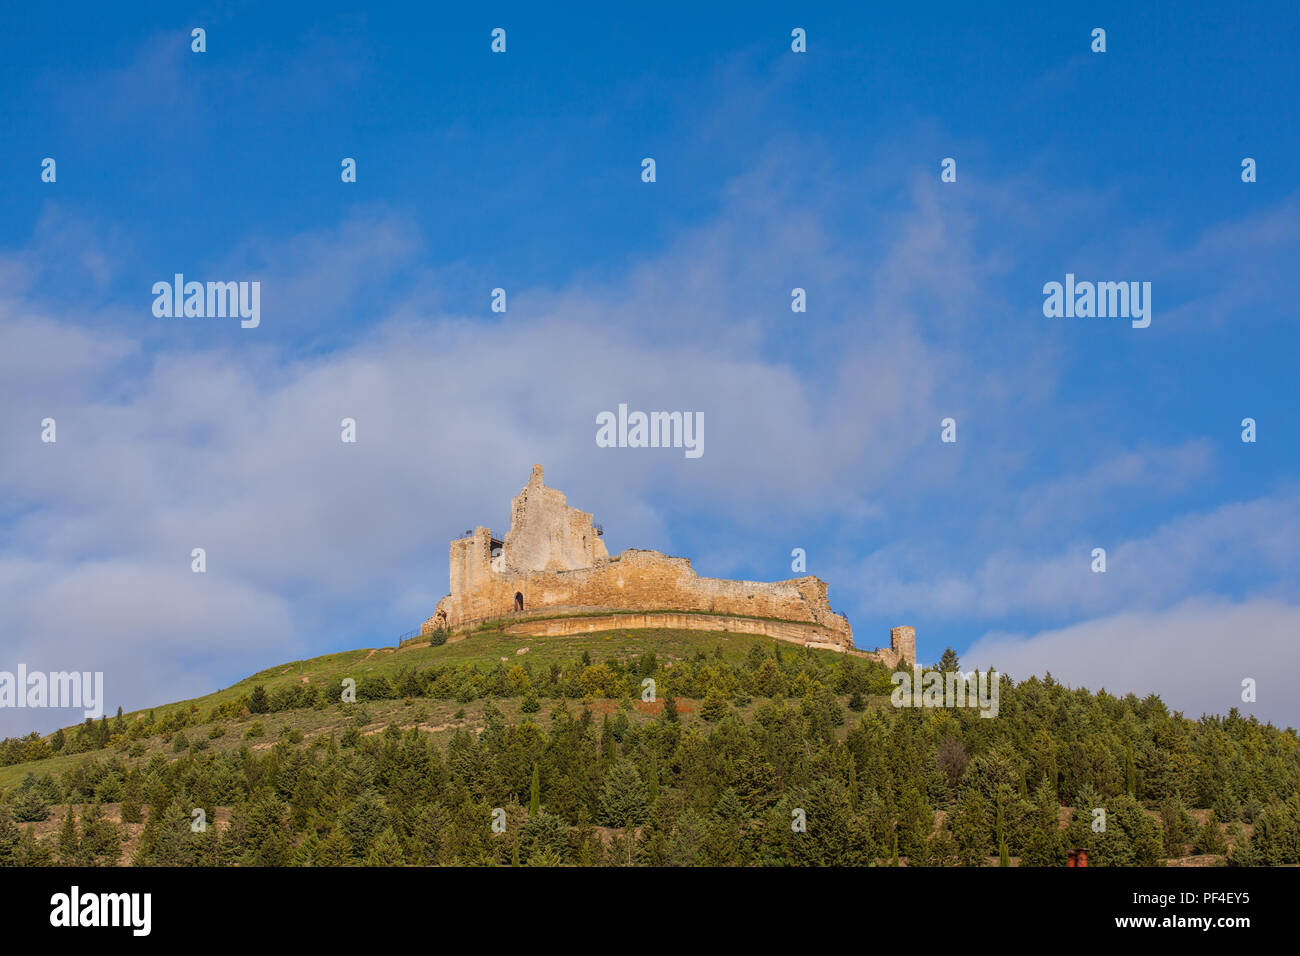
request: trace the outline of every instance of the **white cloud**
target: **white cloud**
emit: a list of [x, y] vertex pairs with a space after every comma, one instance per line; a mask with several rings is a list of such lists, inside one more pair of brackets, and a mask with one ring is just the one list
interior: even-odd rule
[[[265, 262], [264, 287], [296, 290], [262, 315], [266, 334], [151, 322], [142, 294], [139, 325], [39, 308], [11, 288], [0, 302], [0, 404], [0, 490], [6, 534], [0, 546], [0, 610], [6, 654], [26, 654], [28, 665], [113, 670], [114, 702], [132, 708], [209, 690], [271, 664], [417, 626], [446, 589], [446, 540], [474, 523], [504, 529], [508, 502], [538, 460], [571, 501], [604, 521], [611, 546], [673, 548], [671, 523], [686, 517], [743, 533], [736, 541], [778, 541], [781, 558], [835, 521], [876, 526], [938, 486], [991, 510], [1014, 495], [1015, 458], [992, 453], [977, 467], [937, 446], [938, 421], [958, 399], [994, 421], [1052, 401], [1052, 368], [1022, 355], [1000, 365], [928, 333], [982, 298], [989, 272], [965, 221], [925, 202], [899, 218], [883, 258], [849, 281], [853, 249], [835, 254], [815, 215], [768, 200], [761, 175], [736, 192], [727, 213], [618, 277], [576, 281], [558, 290], [518, 290], [505, 317], [447, 315], [419, 262], [420, 240], [405, 223], [373, 216], [278, 247], [253, 242], [235, 257]], [[933, 552], [959, 540], [921, 548], [899, 535], [862, 565], [859, 603], [893, 617], [918, 606], [935, 615], [995, 617], [1025, 611], [1092, 614], [1160, 605], [1211, 589], [1223, 575], [1258, 572], [1251, 587], [1278, 587], [1300, 541], [1295, 496], [1280, 495], [1170, 522], [1146, 537], [1115, 543], [1105, 577], [1088, 573], [1088, 539], [1038, 557], [1007, 543], [970, 574], [934, 572]], [[706, 455], [694, 462], [675, 452], [596, 449], [595, 414], [621, 402], [635, 408], [704, 411]], [[1125, 462], [1122, 474], [1091, 473], [1038, 486], [1037, 520], [1076, 499], [1159, 479], [1172, 469], [1209, 467], [1194, 443]], [[277, 321], [300, 333], [329, 298], [371, 309], [347, 343], [327, 353], [293, 352], [275, 334]], [[777, 274], [789, 247], [804, 275], [840, 279], [831, 317], [803, 323], [789, 311], [789, 278]], [[413, 290], [383, 307], [368, 302], [369, 276], [399, 287], [403, 268], [416, 272]], [[48, 414], [59, 419], [59, 443], [41, 444], [38, 422]], [[851, 581], [829, 574], [837, 607], [853, 603]], [[0, 734], [29, 729], [28, 715], [0, 714]], [[338, 440], [342, 417], [358, 420], [358, 445]], [[208, 574], [188, 571], [193, 547], [208, 550]], [[174, 333], [176, 345], [156, 351], [136, 341]], [[726, 563], [737, 549], [728, 542], [708, 548]]]
[[[905, 608], [942, 618], [990, 619], [1018, 614], [1061, 616], [1103, 613], [1129, 607], [1157, 608], [1191, 594], [1207, 594], [1224, 587], [1242, 588], [1259, 595], [1294, 596], [1294, 569], [1300, 565], [1300, 494], [1285, 491], [1250, 501], [1224, 504], [1211, 511], [1178, 516], [1140, 537], [1117, 541], [1076, 535], [1070, 544], [1042, 555], [1008, 544], [988, 554], [970, 573], [933, 571], [929, 550], [902, 540], [879, 550], [860, 564], [856, 578], [871, 587], [871, 607], [880, 610]], [[1091, 569], [1093, 547], [1107, 549], [1107, 572], [1095, 574]], [[1072, 483], [1051, 487], [1043, 500], [1053, 500]]]
[[[1284, 726], [1300, 726], [1300, 605], [1275, 600], [1257, 599], [1238, 602], [1194, 598], [1157, 612], [1130, 611], [1030, 635], [988, 634], [962, 654], [962, 666], [993, 667], [1018, 679], [1049, 672], [1063, 683], [1120, 695], [1157, 693], [1170, 706], [1194, 718], [1203, 713], [1225, 714], [1232, 707]], [[1242, 702], [1243, 679], [1254, 679], [1258, 697], [1254, 704]]]
[[[725, 296], [754, 297], [723, 266], [749, 238], [720, 228], [714, 258], [703, 255], [700, 236], [663, 256], [654, 282], [644, 266], [625, 281], [532, 296], [524, 289], [507, 317], [469, 319], [435, 312], [415, 298], [393, 305], [394, 318], [368, 323], [350, 343], [324, 354], [293, 357], [253, 331], [206, 337], [200, 327], [178, 329], [175, 347], [150, 351], [131, 339], [129, 324], [48, 315], [12, 292], [0, 312], [6, 342], [0, 482], [7, 531], [0, 555], [5, 656], [22, 655], [27, 665], [112, 670], [113, 701], [130, 709], [208, 690], [274, 663], [418, 626], [446, 589], [447, 540], [479, 522], [504, 530], [508, 502], [540, 460], [551, 482], [606, 524], [610, 546], [674, 548], [662, 502], [674, 499], [673, 519], [691, 511], [714, 523], [770, 532], [838, 512], [871, 513], [871, 499], [921, 439], [907, 417], [932, 406], [938, 358], [903, 322], [879, 322], [871, 342], [841, 350], [826, 377], [807, 378], [738, 323], [721, 323], [735, 334], [707, 335], [697, 319], [668, 332], [656, 320], [673, 274]], [[335, 247], [319, 234], [273, 261], [266, 285], [282, 274], [292, 286], [349, 298], [362, 288], [345, 272], [408, 256], [419, 242], [401, 226], [378, 223], [340, 228]], [[705, 455], [690, 461], [679, 451], [596, 448], [595, 415], [624, 401], [634, 408], [705, 412]], [[31, 713], [0, 713], [0, 734], [30, 729]], [[146, 317], [150, 299], [140, 298], [140, 337], [155, 337], [170, 328]], [[58, 420], [58, 443], [42, 444], [38, 422], [49, 414]], [[208, 574], [190, 573], [190, 551], [207, 550]], [[339, 441], [343, 417], [357, 420], [358, 444]], [[375, 255], [342, 255], [369, 237]], [[779, 290], [774, 309], [788, 311], [788, 293]], [[263, 323], [272, 330], [277, 316], [264, 308]]]

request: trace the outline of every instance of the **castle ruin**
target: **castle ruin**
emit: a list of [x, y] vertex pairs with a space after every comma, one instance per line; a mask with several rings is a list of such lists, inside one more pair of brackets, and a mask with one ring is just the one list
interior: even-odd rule
[[512, 501], [509, 531], [501, 538], [482, 525], [450, 543], [450, 590], [421, 629], [425, 636], [442, 629], [455, 637], [491, 620], [513, 635], [557, 636], [603, 630], [656, 627], [748, 633], [877, 659], [892, 667], [915, 662], [915, 633], [912, 627], [892, 628], [890, 647], [870, 652], [856, 651], [848, 619], [830, 609], [827, 584], [813, 575], [769, 584], [699, 577], [688, 560], [649, 550], [628, 549], [611, 558], [592, 515], [569, 506], [563, 493], [544, 484], [542, 465], [535, 465], [528, 483]]

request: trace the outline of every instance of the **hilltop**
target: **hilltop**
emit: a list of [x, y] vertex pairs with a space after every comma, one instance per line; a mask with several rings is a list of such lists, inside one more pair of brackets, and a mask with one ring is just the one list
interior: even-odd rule
[[[353, 678], [361, 689], [363, 704], [368, 683], [381, 678], [394, 683], [405, 672], [433, 667], [458, 665], [491, 668], [501, 664], [526, 664], [531, 668], [577, 660], [585, 653], [596, 659], [654, 654], [663, 662], [684, 661], [702, 654], [734, 662], [741, 660], [755, 647], [770, 648], [774, 641], [756, 635], [688, 630], [622, 630], [543, 638], [521, 638], [487, 626], [464, 639], [433, 646], [428, 637], [411, 638], [396, 647], [362, 648], [283, 663], [263, 670], [213, 693], [123, 713], [120, 718], [107, 717], [110, 727], [120, 719], [128, 727], [149, 721], [168, 727], [182, 718], [192, 723], [195, 712], [203, 718], [221, 709], [235, 731], [246, 729], [256, 716], [235, 705], [246, 702], [259, 685], [271, 700], [276, 694], [308, 687], [338, 699], [344, 678]], [[0, 767], [0, 791], [17, 783], [28, 771], [61, 772], [85, 755], [85, 751], [41, 760], [6, 761]], [[288, 708], [282, 721], [268, 711], [262, 722], [276, 729], [284, 723], [304, 725], [316, 733], [340, 728], [349, 718], [339, 703], [311, 721], [304, 713], [291, 720], [288, 713], [312, 708]], [[146, 739], [145, 757], [166, 750], [165, 730]], [[828, 663], [838, 657], [834, 652], [818, 649], [801, 650], [783, 645], [786, 654], [805, 653]], [[78, 732], [79, 724], [62, 729], [65, 738]], [[386, 715], [394, 708], [380, 706], [374, 713]], [[50, 741], [56, 734], [23, 738]], [[19, 741], [6, 742], [16, 751]]]
[[[266, 864], [609, 863], [748, 865], [983, 865], [995, 859], [1022, 865], [1062, 865], [1068, 848], [1086, 848], [1094, 865], [1185, 863], [1300, 863], [1300, 743], [1294, 734], [1237, 714], [1189, 720], [1158, 700], [1064, 687], [1049, 677], [999, 681], [999, 716], [985, 720], [971, 707], [892, 707], [890, 670], [880, 661], [739, 633], [634, 629], [529, 639], [487, 627], [445, 645], [421, 638], [396, 647], [343, 652], [269, 668], [212, 694], [4, 744], [0, 786], [0, 863]], [[355, 681], [356, 701], [339, 699], [344, 679]], [[189, 826], [196, 813], [213, 824], [196, 834]], [[960, 665], [949, 651], [940, 666], [952, 674]], [[1100, 809], [1107, 828], [1093, 830]]]

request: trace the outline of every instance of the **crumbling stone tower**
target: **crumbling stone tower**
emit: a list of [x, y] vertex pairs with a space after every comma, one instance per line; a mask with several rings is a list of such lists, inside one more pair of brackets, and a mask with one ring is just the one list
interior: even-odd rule
[[528, 484], [512, 501], [510, 528], [503, 542], [504, 566], [508, 572], [525, 573], [536, 570], [559, 571], [591, 567], [609, 556], [591, 515], [568, 506], [565, 495], [558, 490], [544, 486], [543, 466], [534, 464]]

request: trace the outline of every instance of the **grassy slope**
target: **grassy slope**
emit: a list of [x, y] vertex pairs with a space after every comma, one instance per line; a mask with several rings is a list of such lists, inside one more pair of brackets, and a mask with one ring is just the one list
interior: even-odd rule
[[[430, 647], [425, 640], [410, 641], [402, 647], [346, 651], [302, 661], [295, 661], [263, 670], [226, 689], [189, 701], [181, 701], [152, 709], [158, 717], [196, 702], [204, 714], [214, 706], [249, 693], [255, 685], [262, 684], [269, 693], [307, 678], [313, 684], [339, 690], [346, 676], [359, 681], [364, 676], [396, 677], [403, 669], [459, 664], [529, 663], [534, 667], [575, 660], [587, 649], [593, 661], [637, 655], [650, 651], [664, 659], [687, 659], [702, 651], [711, 656], [720, 645], [727, 660], [743, 659], [753, 645], [769, 647], [778, 642], [770, 638], [747, 634], [659, 629], [612, 631], [562, 637], [520, 637], [493, 631], [480, 632], [440, 647]], [[789, 653], [801, 653], [804, 649], [784, 642], [781, 646]], [[810, 653], [839, 658], [835, 651], [816, 650]], [[517, 653], [522, 648], [529, 648], [526, 654]]]
[[[523, 637], [485, 630], [440, 647], [430, 647], [425, 640], [412, 641], [399, 648], [359, 649], [278, 665], [255, 674], [234, 685], [205, 696], [150, 708], [157, 717], [196, 704], [205, 717], [217, 704], [249, 694], [259, 683], [269, 692], [304, 680], [339, 692], [344, 677], [383, 676], [393, 679], [402, 669], [454, 664], [530, 663], [533, 669], [576, 659], [587, 649], [593, 661], [628, 657], [652, 651], [662, 660], [685, 660], [702, 651], [711, 657], [719, 646], [727, 660], [743, 659], [751, 647], [779, 645], [787, 654], [809, 653], [838, 660], [835, 651], [809, 650], [761, 636], [728, 632], [649, 629], [612, 631], [562, 637]], [[463, 706], [453, 700], [420, 699], [409, 704], [401, 700], [364, 703], [371, 727], [378, 728], [394, 721], [404, 726], [418, 724], [440, 736], [450, 736], [458, 726], [481, 726], [482, 699]], [[283, 726], [297, 729], [307, 736], [342, 729], [351, 715], [336, 703], [322, 710], [302, 709], [228, 722], [227, 734], [212, 741], [212, 749], [236, 748], [245, 743], [243, 733], [256, 719], [265, 727], [267, 736], [246, 742], [252, 747], [271, 746]], [[113, 749], [62, 756], [0, 768], [0, 789], [14, 786], [30, 771], [60, 773], [88, 758], [119, 756], [131, 763], [147, 761], [154, 753], [172, 754], [159, 738], [151, 738], [144, 756], [133, 761]], [[552, 701], [542, 700], [542, 711], [531, 718], [544, 729], [549, 728]], [[512, 720], [520, 718], [517, 699], [493, 702]], [[185, 731], [190, 738], [206, 735], [206, 724]], [[601, 702], [592, 709], [614, 711], [617, 702]], [[463, 708], [465, 715], [461, 720], [453, 716]]]

